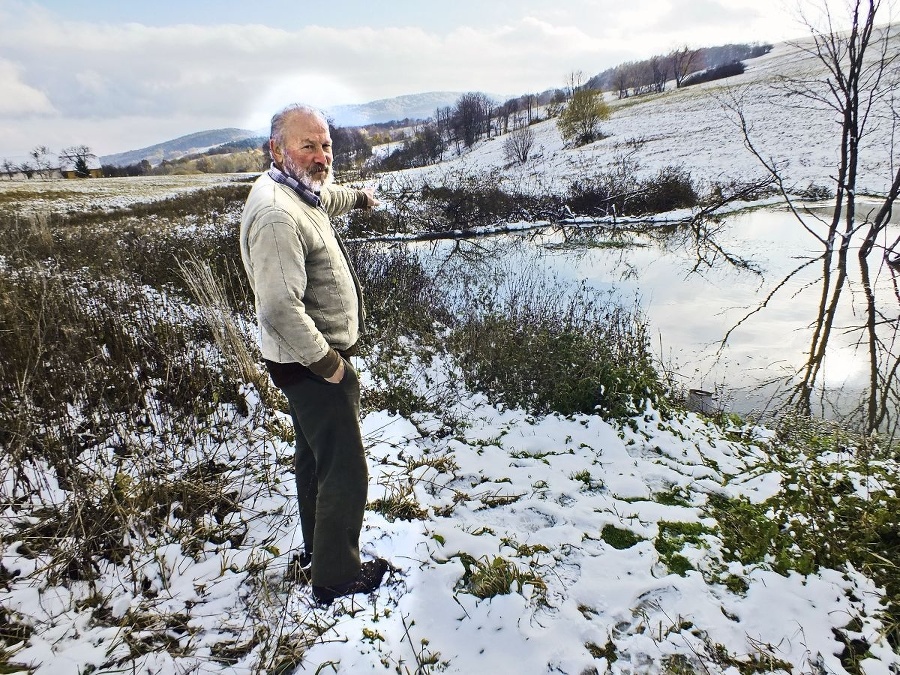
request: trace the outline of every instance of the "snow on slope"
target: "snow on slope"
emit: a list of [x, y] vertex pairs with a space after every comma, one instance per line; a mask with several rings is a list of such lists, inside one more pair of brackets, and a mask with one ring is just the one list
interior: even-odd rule
[[[779, 44], [767, 55], [746, 61], [746, 73], [726, 79], [645, 96], [620, 100], [610, 99], [611, 118], [600, 126], [606, 138], [579, 148], [565, 148], [553, 119], [534, 124], [536, 151], [525, 165], [508, 166], [503, 150], [503, 137], [477, 143], [472, 149], [435, 167], [416, 170], [411, 173], [436, 175], [448, 169], [482, 171], [497, 167], [519, 184], [562, 191], [573, 176], [599, 172], [608, 168], [619, 157], [629, 156], [648, 175], [670, 165], [682, 166], [703, 183], [745, 180], [767, 174], [762, 166], [746, 147], [735, 113], [727, 108], [737, 103], [748, 120], [752, 142], [766, 160], [775, 160], [784, 173], [787, 186], [802, 190], [812, 185], [833, 187], [840, 127], [834, 110], [797, 95], [790, 95], [778, 84], [781, 77], [823, 82], [827, 74], [822, 64], [806, 52], [808, 41], [797, 45]], [[863, 164], [859, 182], [860, 193], [885, 193], [891, 177], [891, 112], [882, 104], [861, 143]], [[900, 50], [900, 38], [894, 41]]]

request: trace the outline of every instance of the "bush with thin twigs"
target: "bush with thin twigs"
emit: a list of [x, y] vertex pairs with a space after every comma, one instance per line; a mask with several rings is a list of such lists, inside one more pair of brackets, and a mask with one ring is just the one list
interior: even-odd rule
[[623, 420], [642, 412], [648, 404], [665, 407], [663, 386], [655, 367], [645, 323], [635, 311], [583, 286], [573, 290], [553, 281], [540, 283], [526, 274], [520, 274], [501, 292], [488, 284], [468, 295], [465, 308], [451, 334], [450, 347], [458, 360], [466, 386], [485, 394], [494, 402], [539, 413], [555, 412], [565, 414], [598, 412], [606, 417]]
[[637, 216], [659, 213], [696, 206], [700, 199], [689, 172], [680, 167], [672, 166], [661, 168], [656, 175], [641, 179], [632, 168], [621, 166], [596, 175], [579, 177], [571, 182], [568, 204], [574, 213], [592, 216]]
[[523, 126], [509, 132], [506, 136], [503, 143], [504, 155], [508, 162], [523, 164], [527, 162], [535, 143], [536, 139], [533, 129], [529, 126]]
[[571, 181], [565, 194], [556, 194], [549, 191], [526, 191], [499, 172], [480, 172], [448, 171], [436, 178], [417, 183], [409, 179], [395, 179], [382, 185], [379, 195], [386, 208], [372, 211], [355, 211], [346, 218], [348, 237], [411, 234], [443, 234], [447, 236], [479, 230], [501, 229], [510, 223], [525, 222], [553, 222], [572, 215], [597, 217], [649, 215], [698, 206], [702, 200], [700, 190], [686, 169], [676, 166], [663, 167], [654, 175], [642, 177], [638, 166], [625, 158], [619, 158], [609, 170], [593, 175], [579, 176]]
[[384, 410], [406, 416], [421, 412], [445, 412], [449, 409], [448, 398], [456, 395], [445, 387], [437, 387], [428, 368], [434, 356], [444, 350], [441, 334], [445, 325], [452, 320], [452, 311], [447, 302], [446, 292], [413, 254], [405, 250], [385, 249], [356, 243], [347, 246], [365, 291], [367, 314], [367, 332], [361, 337], [361, 352], [372, 381], [362, 392], [362, 407], [367, 410]]
[[451, 233], [457, 231], [470, 231], [481, 228], [496, 228], [511, 222], [559, 219], [564, 211], [563, 200], [552, 194], [534, 194], [524, 191], [499, 172], [471, 172], [453, 170], [419, 184], [401, 180], [384, 184], [379, 194], [387, 207], [383, 210], [355, 212], [349, 217], [349, 236], [395, 233]]

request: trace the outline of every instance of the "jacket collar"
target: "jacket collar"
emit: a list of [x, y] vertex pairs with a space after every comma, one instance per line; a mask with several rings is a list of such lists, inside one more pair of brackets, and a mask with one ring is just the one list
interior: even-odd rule
[[273, 164], [268, 171], [268, 176], [275, 181], [290, 188], [307, 204], [314, 208], [318, 208], [321, 204], [321, 199], [318, 193], [283, 172]]

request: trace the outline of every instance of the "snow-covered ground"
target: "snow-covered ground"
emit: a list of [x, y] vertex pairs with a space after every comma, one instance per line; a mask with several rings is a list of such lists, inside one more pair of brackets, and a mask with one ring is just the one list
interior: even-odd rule
[[[468, 421], [463, 433], [441, 438], [437, 419], [418, 415], [414, 422], [379, 411], [362, 420], [370, 464], [370, 509], [381, 499], [396, 498], [420, 509], [420, 519], [400, 520], [369, 509], [363, 534], [363, 555], [385, 557], [395, 567], [385, 585], [371, 596], [344, 598], [325, 610], [314, 605], [308, 586], [288, 573], [290, 557], [300, 544], [292, 479], [282, 468], [293, 447], [258, 425], [258, 404], [249, 390], [249, 417], [223, 405], [213, 419], [229, 438], [217, 447], [176, 449], [174, 455], [192, 465], [229, 467], [224, 492], [234, 495], [236, 506], [219, 527], [233, 536], [189, 546], [175, 534], [186, 529], [174, 504], [170, 516], [171, 532], [119, 565], [106, 564], [97, 583], [52, 583], [38, 575], [44, 559], [28, 554], [13, 537], [5, 540], [1, 562], [8, 575], [0, 599], [7, 612], [35, 628], [30, 638], [16, 649], [15, 659], [40, 675], [67, 673], [364, 673], [637, 673], [682, 672], [738, 673], [736, 664], [758, 663], [763, 672], [845, 673], [833, 630], [851, 625], [871, 645], [861, 673], [896, 673], [900, 659], [885, 642], [877, 613], [883, 593], [854, 568], [778, 575], [766, 561], [748, 565], [727, 561], [717, 524], [705, 508], [709, 495], [743, 496], [755, 504], [788, 489], [769, 445], [773, 434], [759, 427], [720, 430], [691, 414], [666, 421], [650, 410], [633, 427], [613, 425], [593, 416], [535, 418], [514, 410], [497, 410], [476, 396], [464, 396], [449, 414]], [[523, 584], [502, 595], [477, 590], [473, 570], [505, 564], [523, 573]], [[685, 526], [699, 528], [676, 547], [689, 565], [675, 569], [658, 544]], [[106, 447], [93, 460], [125, 475], [144, 458], [122, 460]], [[852, 478], [858, 494], [884, 488], [874, 476]], [[612, 545], [604, 527], [630, 532], [633, 541]], [[837, 471], [848, 455], [825, 458]]]
[[[879, 615], [883, 591], [857, 569], [824, 569], [812, 574], [777, 574], [770, 559], [747, 565], [729, 560], [721, 529], [708, 510], [710, 496], [746, 497], [753, 505], [797, 487], [784, 482], [788, 468], [774, 452], [773, 434], [755, 426], [718, 429], [692, 413], [666, 420], [652, 410], [623, 426], [593, 416], [539, 417], [493, 407], [464, 391], [443, 414], [466, 422], [444, 436], [439, 421], [424, 414], [408, 419], [375, 410], [362, 420], [370, 464], [370, 505], [363, 534], [364, 555], [386, 557], [395, 568], [384, 586], [370, 597], [345, 598], [325, 609], [314, 606], [308, 586], [289, 572], [291, 554], [300, 544], [292, 477], [285, 464], [293, 449], [277, 430], [290, 426], [286, 415], [263, 411], [253, 390], [247, 390], [247, 410], [221, 404], [208, 424], [215, 440], [174, 448], [149, 434], [133, 442], [178, 464], [222, 466], [233, 509], [208, 529], [234, 535], [189, 543], [174, 505], [167, 534], [147, 543], [120, 565], [105, 564], [96, 583], [54, 581], [41, 574], [46, 557], [28, 552], [16, 538], [17, 526], [29, 523], [20, 505], [3, 504], [0, 601], [6, 619], [32, 629], [17, 645], [7, 640], [6, 656], [34, 675], [118, 673], [176, 675], [188, 673], [382, 673], [537, 674], [744, 672], [845, 673], [834, 629], [850, 627], [848, 635], [870, 644], [858, 671], [871, 675], [900, 673], [900, 656], [888, 647]], [[553, 121], [537, 124], [539, 154], [526, 165], [504, 169], [511, 177], [544, 185], [607, 166], [615, 156], [631, 150], [644, 171], [679, 163], [704, 180], [742, 179], [762, 173], [715, 97], [721, 82], [617, 106], [604, 128], [610, 137], [581, 149], [564, 149]], [[827, 184], [833, 165], [831, 119], [776, 106], [758, 93], [745, 98], [764, 152], [790, 157], [789, 174], [798, 185]], [[48, 182], [43, 187], [85, 192], [85, 202], [112, 207], [147, 197], [123, 191], [132, 180]], [[869, 474], [847, 473], [855, 494], [896, 491], [897, 464], [873, 462]], [[503, 167], [502, 141], [488, 141], [437, 169]], [[729, 84], [751, 83], [801, 59], [782, 44]], [[126, 476], [148, 457], [122, 457], [101, 442], [91, 453], [99, 472]], [[479, 572], [493, 568], [519, 574], [509, 593], [492, 594], [478, 587]], [[879, 190], [890, 159], [873, 139], [876, 154], [863, 178], [866, 189]], [[391, 497], [419, 509], [413, 520], [390, 519], [374, 506]], [[133, 182], [172, 191], [196, 184], [198, 176]], [[52, 502], [66, 499], [48, 466], [41, 498]], [[852, 457], [836, 453], [817, 460], [838, 473]], [[13, 481], [6, 456], [0, 459], [5, 494]], [[632, 539], [614, 546], [608, 525]], [[665, 552], [665, 542], [676, 545], [681, 563]]]

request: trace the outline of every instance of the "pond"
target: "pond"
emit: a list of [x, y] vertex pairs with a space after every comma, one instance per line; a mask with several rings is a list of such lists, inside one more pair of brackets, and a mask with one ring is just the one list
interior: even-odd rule
[[[785, 381], [805, 363], [821, 297], [822, 262], [814, 262], [784, 281], [803, 262], [820, 256], [823, 246], [784, 208], [765, 207], [729, 216], [719, 225], [714, 239], [724, 252], [745, 259], [753, 270], [728, 264], [720, 253], [713, 265], [698, 264], [697, 249], [688, 242], [631, 234], [611, 239], [607, 228], [565, 236], [559, 231], [544, 231], [494, 237], [492, 242], [444, 243], [427, 247], [434, 259], [445, 259], [450, 246], [479, 248], [492, 265], [513, 273], [534, 273], [571, 282], [584, 282], [601, 291], [611, 291], [621, 302], [637, 305], [649, 322], [659, 360], [685, 390], [698, 389], [715, 393], [715, 406], [743, 414], [771, 410], [774, 398], [785, 391]], [[823, 371], [827, 405], [817, 413], [841, 412], [856, 403], [867, 382], [867, 352], [856, 344], [861, 338], [859, 304], [863, 300], [855, 250], [851, 254], [851, 286], [844, 294]], [[881, 254], [873, 254], [871, 270], [880, 304], [894, 320], [900, 311], [897, 270], [881, 262]], [[881, 245], [891, 244], [898, 234], [896, 223], [883, 235]], [[811, 215], [805, 220], [811, 229], [823, 229]], [[827, 210], [820, 210], [819, 217], [828, 217]], [[777, 286], [779, 290], [766, 300]]]

